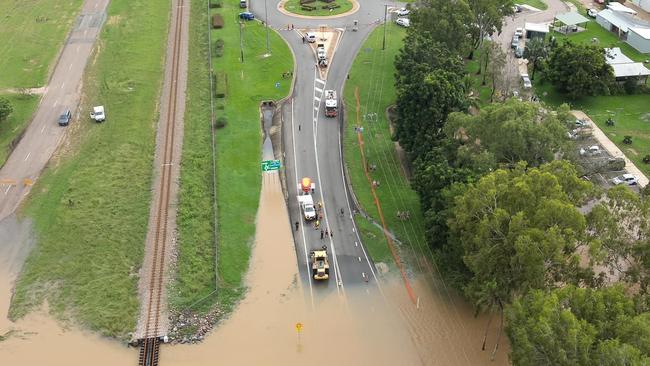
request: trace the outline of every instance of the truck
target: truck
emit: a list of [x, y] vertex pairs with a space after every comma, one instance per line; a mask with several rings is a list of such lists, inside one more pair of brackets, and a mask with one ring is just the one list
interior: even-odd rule
[[305, 220], [310, 221], [316, 219], [316, 212], [312, 197], [309, 193], [304, 195], [299, 195], [297, 198], [302, 211]]
[[320, 43], [318, 44], [317, 45], [317, 53], [318, 65], [323, 68], [327, 67], [328, 63], [327, 58], [327, 52], [326, 52], [324, 44]]
[[95, 106], [90, 114], [91, 119], [95, 120], [97, 122], [101, 122], [105, 121], [105, 117], [104, 108], [103, 106]]
[[311, 261], [312, 275], [314, 279], [318, 281], [323, 280], [327, 280], [329, 277], [329, 264], [327, 252], [327, 247], [323, 246], [320, 250], [316, 250], [312, 251], [310, 255]]
[[325, 116], [328, 117], [336, 117], [337, 115], [337, 108], [338, 104], [337, 95], [335, 90], [325, 90]]

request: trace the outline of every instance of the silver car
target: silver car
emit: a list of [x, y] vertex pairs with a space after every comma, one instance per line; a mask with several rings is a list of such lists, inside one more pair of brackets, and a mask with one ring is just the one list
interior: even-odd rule
[[528, 74], [523, 74], [521, 75], [524, 89], [528, 89], [532, 88], [532, 84]]

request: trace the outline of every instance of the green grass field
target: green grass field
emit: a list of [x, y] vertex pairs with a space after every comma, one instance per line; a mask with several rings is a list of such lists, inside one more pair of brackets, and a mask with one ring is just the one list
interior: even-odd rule
[[310, 11], [301, 9], [300, 0], [288, 0], [285, 4], [285, 9], [290, 12], [295, 14], [313, 16], [331, 16], [341, 14], [346, 12], [352, 9], [353, 5], [351, 1], [345, 0], [335, 0], [335, 3], [341, 7], [330, 10], [328, 9], [322, 9], [322, 6], [328, 5], [328, 3], [319, 0], [308, 5], [317, 7], [317, 9]]
[[100, 53], [88, 69], [84, 80], [86, 100], [101, 100], [108, 110], [106, 123], [96, 124], [82, 118], [68, 136], [75, 147], [60, 159], [54, 160], [34, 188], [27, 205], [27, 214], [34, 218], [38, 244], [29, 256], [17, 284], [10, 312], [11, 319], [21, 317], [47, 299], [51, 311], [58, 316], [73, 318], [77, 322], [104, 335], [125, 339], [135, 327], [139, 304], [137, 293], [138, 272], [141, 267], [151, 194], [152, 168], [158, 105], [163, 72], [163, 61], [170, 6], [169, 0], [154, 6], [143, 0], [113, 0], [109, 7], [109, 18], [100, 36]]
[[543, 0], [517, 0], [516, 3], [522, 5], [520, 4], [524, 4], [529, 5], [541, 10], [545, 10], [549, 7], [548, 6]]
[[0, 71], [0, 89], [9, 88], [26, 88], [43, 86], [47, 81], [49, 70], [75, 20], [83, 0], [58, 1], [54, 0], [31, 0], [29, 1], [0, 1], [0, 8]]
[[[388, 24], [386, 50], [381, 51], [383, 32], [383, 28], [377, 28], [368, 38], [354, 62], [344, 92], [346, 111], [344, 146], [345, 159], [354, 191], [362, 207], [376, 222], [380, 222], [378, 212], [373, 199], [369, 183], [365, 175], [357, 137], [354, 128], [356, 124], [356, 112], [355, 87], [360, 89], [360, 124], [364, 127], [363, 136], [367, 163], [376, 165], [376, 170], [371, 173], [373, 179], [381, 182], [377, 192], [388, 228], [403, 244], [399, 247], [400, 255], [412, 264], [416, 263], [415, 259], [429, 254], [424, 238], [423, 220], [417, 194], [410, 187], [397, 154], [385, 113], [387, 107], [395, 103], [394, 74], [394, 58], [402, 44], [405, 31], [392, 23]], [[358, 216], [356, 221], [365, 244], [374, 260], [393, 262], [382, 231], [363, 218]], [[404, 221], [397, 219], [397, 211], [410, 211], [410, 219]]]
[[14, 111], [5, 121], [0, 122], [0, 167], [5, 163], [11, 151], [11, 147], [12, 141], [22, 134], [29, 122], [39, 100], [38, 96], [23, 94], [8, 94], [4, 95], [0, 95], [0, 98], [7, 98], [12, 104]]
[[[226, 128], [216, 129], [217, 145], [218, 251], [219, 290], [215, 299], [228, 312], [244, 292], [242, 279], [248, 268], [251, 247], [255, 233], [255, 220], [259, 200], [261, 177], [260, 165], [261, 155], [261, 125], [258, 106], [262, 100], [278, 100], [288, 94], [291, 80], [282, 78], [282, 73], [294, 68], [289, 46], [272, 30], [270, 34], [271, 56], [266, 57], [266, 31], [259, 21], [243, 22], [244, 64], [240, 60], [238, 14], [240, 10], [234, 2], [224, 4], [224, 8], [213, 9], [213, 13], [221, 13], [225, 20], [225, 28], [212, 31], [212, 41], [222, 40], [224, 44], [223, 57], [213, 57], [213, 69], [227, 74], [227, 94], [223, 110], [216, 110], [216, 117], [226, 117]], [[206, 47], [198, 25], [194, 30], [193, 56], [189, 86], [188, 124], [186, 128], [179, 225], [181, 239], [177, 281], [173, 301], [176, 308], [183, 308], [195, 304], [193, 310], [204, 310], [214, 303], [215, 296], [206, 297], [215, 289], [215, 253], [212, 232], [212, 174], [210, 162], [209, 97], [206, 93], [205, 66], [197, 65], [205, 61]], [[205, 298], [199, 305], [194, 303]]]

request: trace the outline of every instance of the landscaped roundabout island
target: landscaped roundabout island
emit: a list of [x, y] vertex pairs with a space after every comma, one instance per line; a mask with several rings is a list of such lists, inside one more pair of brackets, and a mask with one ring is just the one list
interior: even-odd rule
[[278, 6], [280, 10], [284, 10], [288, 13], [297, 15], [321, 17], [334, 16], [350, 12], [359, 8], [355, 0], [287, 0], [281, 2]]

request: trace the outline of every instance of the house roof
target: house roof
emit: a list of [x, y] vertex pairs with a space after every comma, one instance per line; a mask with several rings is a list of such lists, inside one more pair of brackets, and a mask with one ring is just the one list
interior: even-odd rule
[[642, 63], [637, 62], [635, 63], [631, 63], [615, 64], [611, 65], [614, 71], [615, 78], [616, 77], [642, 76], [650, 76], [650, 70], [645, 67]]
[[616, 2], [610, 2], [607, 6], [607, 8], [616, 11], [629, 14], [636, 15], [637, 13], [636, 11], [623, 5], [623, 4]]
[[574, 11], [570, 12], [557, 15], [555, 18], [561, 22], [566, 25], [575, 25], [584, 23], [589, 22], [589, 19]]
[[537, 32], [544, 33], [548, 33], [549, 31], [549, 25], [544, 23], [532, 23], [526, 22], [523, 28], [527, 31]]
[[617, 64], [634, 63], [635, 61], [623, 54], [619, 47], [613, 48], [605, 48], [606, 62], [611, 65]]
[[599, 12], [596, 16], [603, 18], [624, 32], [628, 32], [628, 28], [646, 28], [650, 27], [648, 23], [643, 21], [639, 19], [634, 18], [628, 14], [613, 11], [609, 9], [606, 9]]
[[636, 27], [630, 27], [629, 30], [637, 34], [641, 37], [647, 40], [650, 40], [650, 28]]

